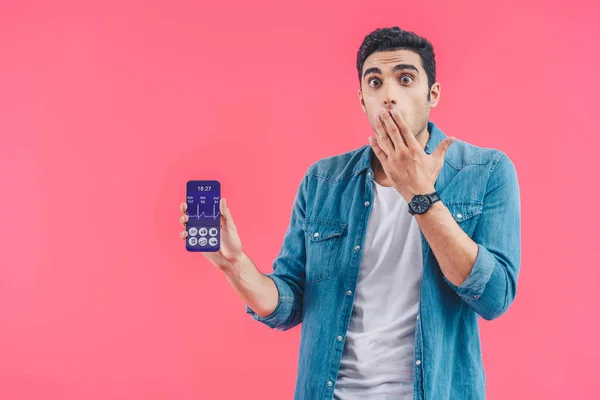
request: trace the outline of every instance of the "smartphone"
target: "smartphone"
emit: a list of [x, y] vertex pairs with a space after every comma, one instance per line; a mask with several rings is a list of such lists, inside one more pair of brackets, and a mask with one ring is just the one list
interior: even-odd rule
[[191, 180], [187, 182], [186, 195], [188, 221], [186, 227], [187, 234], [186, 241], [186, 250], [194, 252], [217, 252], [220, 248], [220, 209], [221, 187], [220, 182], [213, 180]]

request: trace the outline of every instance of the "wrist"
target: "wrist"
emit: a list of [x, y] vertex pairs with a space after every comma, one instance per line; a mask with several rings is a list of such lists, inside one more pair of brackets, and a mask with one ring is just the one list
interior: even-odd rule
[[441, 200], [439, 196], [435, 190], [432, 192], [415, 195], [413, 199], [408, 202], [409, 213], [415, 215], [421, 215], [428, 212], [433, 205]]
[[235, 259], [227, 260], [221, 265], [218, 266], [218, 269], [221, 270], [228, 279], [233, 280], [238, 280], [241, 276], [242, 266], [245, 261], [248, 257], [243, 251], [240, 256], [236, 257]]
[[407, 190], [403, 192], [401, 192], [401, 194], [407, 202], [408, 203], [417, 195], [423, 195], [430, 194], [434, 192], [435, 192], [435, 188], [432, 186], [430, 187], [426, 187], [409, 190]]

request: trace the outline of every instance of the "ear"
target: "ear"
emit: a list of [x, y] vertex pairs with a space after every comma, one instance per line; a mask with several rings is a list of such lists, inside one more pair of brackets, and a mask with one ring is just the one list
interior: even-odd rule
[[358, 93], [358, 95], [361, 106], [362, 109], [364, 113], [366, 113], [366, 109], [363, 97], [362, 91], [359, 88]]
[[429, 103], [431, 108], [432, 108], [436, 107], [440, 100], [441, 90], [441, 86], [439, 82], [435, 82], [432, 86], [430, 90], [430, 98]]

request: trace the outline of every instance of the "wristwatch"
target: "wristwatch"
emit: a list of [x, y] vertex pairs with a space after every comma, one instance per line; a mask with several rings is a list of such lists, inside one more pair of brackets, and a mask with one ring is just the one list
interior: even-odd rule
[[439, 195], [435, 191], [429, 194], [425, 194], [421, 195], [422, 194], [415, 195], [409, 203], [408, 202], [409, 213], [413, 215], [416, 214], [424, 214], [432, 205], [440, 200]]

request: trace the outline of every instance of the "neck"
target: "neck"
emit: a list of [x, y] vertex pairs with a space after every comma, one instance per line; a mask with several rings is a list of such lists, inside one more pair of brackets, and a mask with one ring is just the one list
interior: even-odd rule
[[430, 134], [426, 126], [422, 131], [415, 135], [415, 136], [417, 140], [421, 146], [424, 150], [430, 138]]

